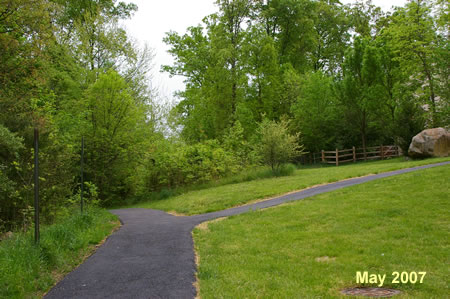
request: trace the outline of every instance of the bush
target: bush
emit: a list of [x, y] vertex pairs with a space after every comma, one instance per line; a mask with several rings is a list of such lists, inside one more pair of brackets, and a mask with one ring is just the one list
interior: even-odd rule
[[15, 168], [18, 168], [19, 153], [24, 147], [22, 138], [18, 137], [0, 124], [0, 217], [1, 221], [0, 226], [0, 233], [4, 230], [10, 230], [14, 226], [18, 224], [19, 210], [24, 207], [24, 203], [19, 192], [17, 192], [17, 184], [14, 179]]
[[276, 174], [279, 176], [287, 176], [292, 175], [297, 168], [296, 165], [295, 165], [291, 163], [286, 163], [281, 166], [278, 173]]
[[200, 184], [216, 180], [230, 174], [238, 172], [241, 168], [238, 160], [228, 151], [222, 148], [219, 142], [215, 140], [210, 140], [205, 142], [192, 145], [180, 144], [172, 144], [167, 141], [162, 141], [157, 148], [148, 159], [147, 166], [146, 182], [148, 191], [159, 191], [165, 188], [174, 188], [186, 185]]
[[296, 157], [300, 156], [304, 151], [303, 145], [299, 145], [299, 133], [292, 135], [289, 134], [288, 129], [289, 122], [286, 120], [281, 120], [280, 122], [272, 121], [265, 119], [259, 126], [258, 132], [260, 136], [260, 140], [256, 145], [256, 150], [261, 159], [262, 162], [270, 167], [274, 173], [279, 173], [282, 165], [293, 160]]
[[[0, 219], [2, 219], [0, 226], [0, 232], [21, 229], [27, 229], [29, 216], [33, 213], [31, 209], [33, 194], [33, 151], [29, 147], [31, 143], [29, 139], [19, 136], [0, 124]], [[66, 199], [71, 195], [74, 186], [73, 161], [76, 156], [73, 149], [59, 140], [52, 129], [41, 129], [39, 140], [39, 159], [40, 171], [39, 175], [40, 203], [42, 222], [49, 224], [65, 212]]]
[[[210, 140], [194, 144], [177, 143], [166, 139], [160, 139], [148, 155], [145, 167], [145, 189], [133, 199], [138, 201], [151, 198], [155, 200], [162, 199], [178, 194], [187, 188], [190, 190], [219, 185], [229, 184], [276, 176], [291, 175], [296, 168], [293, 164], [284, 165], [303, 151], [303, 146], [298, 145], [298, 135], [288, 135], [287, 130], [288, 121], [283, 121], [279, 123], [266, 121], [261, 124], [261, 138], [252, 145], [244, 140], [242, 125], [237, 121], [226, 133], [222, 141]], [[270, 150], [270, 146], [276, 147], [276, 155], [271, 163], [266, 163], [270, 168], [258, 166], [261, 159]], [[264, 149], [263, 153], [251, 148]]]

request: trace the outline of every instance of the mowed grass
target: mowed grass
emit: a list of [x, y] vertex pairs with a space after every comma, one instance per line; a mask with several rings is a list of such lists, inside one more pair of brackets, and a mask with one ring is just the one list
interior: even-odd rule
[[332, 166], [328, 167], [306, 168], [296, 170], [293, 175], [266, 179], [260, 179], [246, 182], [231, 184], [200, 190], [192, 191], [176, 196], [161, 200], [155, 200], [139, 203], [128, 207], [149, 208], [167, 211], [173, 211], [182, 214], [191, 215], [217, 211], [249, 203], [258, 200], [283, 194], [289, 192], [306, 188], [314, 185], [333, 182], [345, 179], [372, 174], [445, 161], [450, 161], [450, 158], [438, 158], [414, 161], [405, 161], [403, 157], [389, 160], [346, 164], [338, 167]]
[[71, 271], [95, 250], [95, 246], [104, 240], [114, 229], [120, 225], [117, 216], [111, 214], [103, 209], [91, 209], [82, 215], [78, 211], [60, 223], [42, 228], [40, 245], [34, 245], [33, 230], [26, 233], [18, 233], [10, 239], [0, 242], [0, 298], [40, 298], [45, 293], [60, 279], [67, 273]]
[[[374, 181], [272, 208], [231, 217], [227, 219], [209, 224], [207, 229], [195, 229], [193, 235], [200, 263], [198, 274], [201, 298], [320, 298], [341, 297], [340, 290], [347, 287], [356, 286], [356, 271], [368, 271], [372, 274], [387, 274], [384, 286], [401, 290], [403, 294], [398, 297], [419, 298], [449, 298], [450, 199], [449, 193], [450, 166], [446, 165]], [[420, 272], [427, 271], [422, 284], [392, 284], [393, 271]], [[329, 257], [328, 261], [316, 261], [321, 257]]]

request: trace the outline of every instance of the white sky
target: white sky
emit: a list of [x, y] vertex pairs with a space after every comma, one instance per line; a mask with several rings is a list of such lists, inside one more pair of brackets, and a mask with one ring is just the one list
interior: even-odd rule
[[[179, 77], [169, 78], [168, 74], [160, 72], [161, 65], [167, 64], [171, 65], [173, 61], [172, 56], [167, 53], [168, 47], [164, 44], [162, 40], [166, 33], [172, 30], [181, 34], [185, 33], [187, 27], [196, 25], [200, 23], [204, 17], [217, 11], [216, 7], [214, 4], [215, 0], [123, 0], [126, 2], [134, 2], [139, 8], [132, 19], [125, 21], [123, 24], [127, 29], [130, 35], [138, 41], [142, 45], [147, 44], [155, 51], [153, 78], [153, 85], [160, 91], [160, 95], [172, 99], [175, 91], [184, 89], [183, 78]], [[380, 6], [384, 11], [388, 10], [393, 6], [403, 6], [407, 0], [372, 0], [375, 5]], [[343, 4], [355, 2], [355, 0], [342, 0]]]

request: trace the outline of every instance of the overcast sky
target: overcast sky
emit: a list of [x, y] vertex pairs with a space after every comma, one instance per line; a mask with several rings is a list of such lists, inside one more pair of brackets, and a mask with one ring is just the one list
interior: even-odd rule
[[[125, 21], [124, 25], [127, 29], [130, 35], [134, 38], [142, 45], [146, 43], [154, 50], [155, 54], [154, 63], [155, 67], [152, 75], [154, 87], [158, 88], [162, 96], [172, 98], [175, 91], [184, 89], [183, 78], [179, 77], [170, 78], [166, 73], [160, 73], [160, 66], [166, 64], [171, 64], [173, 60], [171, 56], [167, 53], [168, 47], [164, 44], [162, 40], [166, 33], [172, 30], [181, 33], [185, 33], [187, 27], [196, 25], [200, 23], [204, 17], [217, 11], [214, 4], [215, 0], [158, 0], [154, 1], [150, 0], [125, 0], [125, 2], [134, 2], [139, 8], [132, 19]], [[393, 6], [403, 6], [407, 0], [373, 0], [374, 4], [381, 7], [385, 11], [390, 9]], [[356, 0], [343, 0], [343, 4], [354, 2]]]

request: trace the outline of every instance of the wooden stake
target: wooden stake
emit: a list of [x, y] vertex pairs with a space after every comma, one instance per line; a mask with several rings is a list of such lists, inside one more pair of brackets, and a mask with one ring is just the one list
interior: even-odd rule
[[356, 151], [355, 146], [352, 147], [353, 153], [353, 162], [356, 162]]
[[336, 166], [339, 166], [339, 152], [337, 148], [336, 151]]

